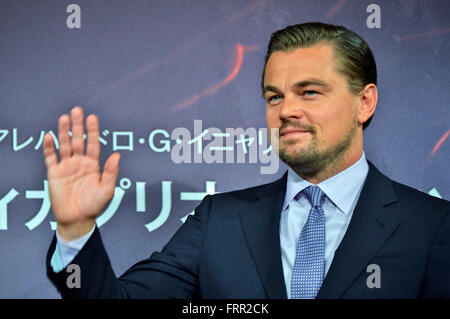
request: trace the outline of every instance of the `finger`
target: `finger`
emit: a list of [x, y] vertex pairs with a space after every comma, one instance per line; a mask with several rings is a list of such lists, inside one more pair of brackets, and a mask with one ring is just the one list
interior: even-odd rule
[[99, 134], [99, 125], [97, 116], [93, 114], [90, 114], [86, 120], [87, 137], [88, 141], [87, 142], [87, 146], [86, 155], [87, 155], [95, 159], [95, 160], [99, 160], [100, 151]]
[[115, 152], [117, 153], [114, 153], [109, 157], [105, 163], [104, 169], [103, 173], [101, 177], [101, 184], [105, 189], [111, 191], [113, 195], [113, 193], [117, 178], [119, 170], [120, 153]]
[[72, 149], [73, 154], [84, 155], [84, 137], [83, 139], [84, 131], [84, 127], [83, 123], [84, 119], [83, 111], [81, 107], [77, 106], [78, 107], [73, 108], [71, 112], [72, 130], [72, 137], [71, 141]]
[[66, 113], [59, 118], [58, 125], [58, 132], [59, 146], [60, 160], [63, 160], [65, 158], [70, 157], [72, 152], [70, 138], [69, 136], [70, 118]]
[[57, 156], [54, 147], [53, 139], [50, 133], [47, 133], [44, 137], [43, 145], [43, 149], [44, 157], [47, 169], [51, 168], [52, 166], [57, 164]]

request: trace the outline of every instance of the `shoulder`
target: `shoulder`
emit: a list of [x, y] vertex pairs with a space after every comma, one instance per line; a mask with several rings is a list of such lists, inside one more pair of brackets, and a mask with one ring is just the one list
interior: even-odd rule
[[284, 174], [282, 177], [272, 182], [247, 188], [235, 190], [227, 192], [212, 194], [205, 196], [202, 201], [195, 210], [195, 215], [202, 218], [209, 218], [213, 216], [220, 218], [233, 219], [239, 211], [243, 209], [247, 211], [253, 210], [257, 207], [262, 208], [268, 208], [266, 207], [261, 207], [261, 203], [266, 203], [268, 206], [275, 205], [283, 200], [286, 187], [287, 174]]
[[399, 217], [404, 221], [412, 222], [418, 224], [438, 227], [441, 223], [450, 216], [450, 202], [444, 199], [438, 198], [425, 193], [412, 187], [393, 180], [383, 174], [371, 163], [368, 177], [366, 183], [371, 185], [370, 189], [371, 195], [376, 194], [376, 196], [384, 197], [383, 205], [395, 215]]
[[425, 207], [445, 210], [450, 213], [450, 202], [444, 199], [439, 198], [430, 195], [414, 188], [392, 180], [393, 187], [397, 195], [399, 200], [408, 201], [412, 205], [417, 206], [421, 206]]
[[283, 193], [285, 192], [287, 176], [287, 172], [279, 178], [271, 182], [246, 188], [225, 192], [210, 195], [210, 199], [216, 203], [245, 202], [253, 201], [272, 195], [282, 192]]
[[387, 192], [394, 192], [396, 201], [409, 203], [410, 206], [422, 205], [445, 209], [450, 210], [450, 202], [444, 199], [438, 198], [421, 191], [412, 187], [396, 181], [385, 175], [380, 171], [378, 169], [373, 163], [369, 162], [369, 174], [365, 182], [374, 185], [373, 189], [378, 188], [379, 191], [384, 192], [381, 188], [386, 189], [391, 189]]
[[282, 197], [283, 199], [286, 190], [287, 172], [285, 172], [281, 177], [271, 182], [251, 187], [225, 192], [223, 192], [205, 196], [200, 205], [200, 207], [208, 207], [209, 210], [213, 209], [216, 211], [229, 211], [242, 206], [251, 205], [263, 199], [271, 199], [278, 202]]

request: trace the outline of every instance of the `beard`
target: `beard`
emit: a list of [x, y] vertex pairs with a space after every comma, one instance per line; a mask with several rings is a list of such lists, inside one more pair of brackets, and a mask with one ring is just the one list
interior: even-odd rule
[[354, 123], [343, 137], [339, 140], [337, 144], [327, 149], [323, 150], [320, 149], [320, 145], [315, 128], [311, 126], [283, 125], [284, 126], [295, 127], [304, 129], [310, 132], [311, 137], [305, 146], [295, 146], [299, 142], [296, 140], [291, 140], [279, 141], [279, 158], [300, 175], [311, 176], [316, 175], [321, 172], [332, 171], [336, 168], [339, 167], [347, 152], [351, 144], [357, 130], [357, 121], [355, 118]]

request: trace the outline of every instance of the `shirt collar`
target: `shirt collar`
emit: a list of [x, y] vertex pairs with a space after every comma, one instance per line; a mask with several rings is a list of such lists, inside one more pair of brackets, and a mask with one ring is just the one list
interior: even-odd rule
[[[364, 151], [361, 158], [351, 166], [317, 185], [326, 194], [327, 198], [333, 202], [343, 214], [348, 214], [363, 185], [369, 169]], [[287, 183], [285, 197], [282, 211], [284, 211], [297, 194], [304, 189], [312, 184], [296, 174], [289, 166], [288, 171]]]

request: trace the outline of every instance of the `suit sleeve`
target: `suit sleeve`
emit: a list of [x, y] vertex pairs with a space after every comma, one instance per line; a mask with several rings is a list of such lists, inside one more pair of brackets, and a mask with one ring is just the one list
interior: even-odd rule
[[56, 246], [56, 238], [54, 237], [49, 248], [46, 261], [48, 277], [56, 287], [63, 298], [180, 298], [187, 299], [199, 297], [198, 270], [211, 204], [211, 196], [207, 195], [195, 210], [195, 214], [188, 217], [186, 221], [178, 230], [161, 252], [155, 252], [148, 258], [134, 265], [117, 279], [114, 273], [110, 261], [102, 241], [99, 230], [96, 228], [92, 235], [71, 263], [80, 266], [80, 288], [69, 288], [67, 282], [71, 282], [73, 273], [66, 268], [56, 274], [51, 266], [51, 259]]
[[446, 215], [446, 216], [437, 233], [430, 251], [429, 260], [427, 267], [426, 278], [423, 293], [423, 298], [450, 298], [450, 210]]

